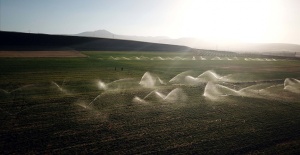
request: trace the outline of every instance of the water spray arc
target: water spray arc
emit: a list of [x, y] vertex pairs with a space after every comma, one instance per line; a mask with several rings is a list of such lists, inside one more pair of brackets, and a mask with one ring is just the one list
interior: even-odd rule
[[300, 80], [293, 78], [286, 78], [284, 81], [284, 90], [285, 90], [295, 93], [300, 93]]
[[161, 80], [158, 76], [154, 75], [153, 76], [150, 72], [146, 72], [142, 77], [139, 83], [142, 86], [148, 88], [152, 88], [156, 86], [163, 85], [165, 85], [165, 82]]
[[138, 101], [142, 103], [149, 103], [146, 101], [155, 101], [171, 103], [183, 103], [187, 101], [187, 97], [186, 95], [181, 88], [176, 88], [172, 90], [167, 94], [166, 95], [162, 93], [157, 90], [152, 91], [149, 93], [142, 99], [136, 96], [133, 100], [134, 101]]

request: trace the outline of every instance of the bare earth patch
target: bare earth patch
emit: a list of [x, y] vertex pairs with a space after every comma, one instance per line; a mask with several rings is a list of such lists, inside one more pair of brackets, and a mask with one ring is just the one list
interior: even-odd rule
[[77, 51], [0, 51], [0, 57], [85, 57], [87, 56]]

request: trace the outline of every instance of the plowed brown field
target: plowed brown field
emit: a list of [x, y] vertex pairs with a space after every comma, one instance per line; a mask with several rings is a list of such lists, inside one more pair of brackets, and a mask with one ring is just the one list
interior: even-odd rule
[[0, 51], [0, 57], [85, 57], [87, 56], [77, 51]]

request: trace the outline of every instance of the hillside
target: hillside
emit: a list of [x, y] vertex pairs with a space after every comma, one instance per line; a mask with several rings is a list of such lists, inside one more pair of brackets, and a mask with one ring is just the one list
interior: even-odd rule
[[38, 50], [70, 50], [93, 51], [190, 51], [191, 48], [184, 46], [172, 45], [164, 44], [152, 43], [137, 41], [133, 41], [117, 39], [98, 38], [88, 37], [71, 36], [59, 35], [35, 34], [30, 33], [8, 32], [0, 31], [0, 33], [2, 40], [0, 43], [0, 50], [5, 51], [16, 51], [27, 50], [31, 51]]

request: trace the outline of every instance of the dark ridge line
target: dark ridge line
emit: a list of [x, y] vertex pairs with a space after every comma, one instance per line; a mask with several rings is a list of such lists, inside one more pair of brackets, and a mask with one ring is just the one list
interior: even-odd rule
[[11, 32], [0, 31], [1, 38], [0, 46], [0, 50], [14, 51], [24, 51], [28, 50], [32, 51], [45, 50], [55, 51], [62, 50], [70, 50], [93, 51], [189, 51], [193, 50], [192, 48], [185, 46], [174, 45], [153, 43], [137, 41], [126, 40], [114, 39], [101, 38], [87, 37], [74, 36], [60, 35], [38, 34], [31, 33]]

